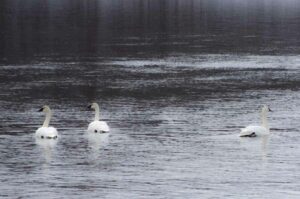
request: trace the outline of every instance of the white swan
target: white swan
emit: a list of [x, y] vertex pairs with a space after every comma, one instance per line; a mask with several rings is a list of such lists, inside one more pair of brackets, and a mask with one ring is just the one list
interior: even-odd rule
[[260, 126], [256, 125], [252, 125], [248, 126], [245, 128], [241, 129], [240, 136], [241, 137], [249, 137], [264, 136], [269, 134], [270, 133], [270, 129], [268, 124], [267, 115], [268, 112], [271, 112], [271, 110], [267, 105], [263, 105], [263, 107], [261, 113], [261, 117], [262, 123]]
[[52, 114], [50, 107], [45, 105], [38, 111], [40, 112], [44, 112], [46, 113], [46, 117], [42, 127], [38, 128], [35, 134], [37, 138], [44, 139], [56, 139], [58, 137], [58, 133], [55, 127], [49, 127], [49, 125]]
[[95, 110], [95, 117], [94, 121], [89, 124], [87, 132], [88, 131], [90, 133], [100, 133], [100, 134], [104, 133], [108, 133], [110, 129], [109, 128], [109, 127], [105, 121], [99, 121], [100, 117], [100, 112], [99, 105], [97, 103], [93, 103], [87, 107]]

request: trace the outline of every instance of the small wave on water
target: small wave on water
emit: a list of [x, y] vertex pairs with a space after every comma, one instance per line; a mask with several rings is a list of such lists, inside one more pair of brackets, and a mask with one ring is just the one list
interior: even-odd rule
[[162, 58], [150, 58], [146, 59], [140, 58], [137, 59], [133, 58], [116, 58], [115, 60], [101, 63], [101, 64], [116, 65], [131, 67], [149, 67], [162, 66], [174, 68], [186, 68], [217, 69], [248, 69], [293, 69], [298, 70], [300, 66], [300, 55], [289, 55], [285, 56], [279, 55], [243, 55], [221, 54], [207, 54], [191, 55], [187, 56], [184, 54], [176, 54], [178, 55], [169, 56]]

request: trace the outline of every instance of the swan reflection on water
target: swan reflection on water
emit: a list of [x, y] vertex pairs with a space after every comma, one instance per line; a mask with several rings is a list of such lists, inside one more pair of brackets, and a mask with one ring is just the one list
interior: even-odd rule
[[98, 165], [98, 164], [103, 162], [102, 154], [103, 150], [109, 143], [109, 139], [110, 133], [101, 133], [103, 134], [96, 133], [98, 134], [92, 133], [86, 133], [85, 136], [88, 142], [88, 158], [91, 163]]
[[86, 136], [86, 137], [88, 141], [88, 145], [92, 150], [96, 150], [95, 151], [100, 149], [108, 145], [109, 141], [109, 139], [110, 133], [101, 133], [103, 134], [97, 133], [98, 134], [94, 133], [88, 133]]
[[52, 157], [53, 150], [54, 150], [57, 144], [58, 139], [42, 139], [36, 138], [35, 141], [36, 143], [40, 148], [42, 152], [42, 154], [48, 164], [51, 161]]
[[263, 161], [267, 161], [268, 151], [268, 146], [270, 138], [270, 135], [264, 135], [266, 136], [262, 136], [253, 138], [242, 138], [240, 139], [240, 143], [243, 148], [247, 150], [247, 153], [255, 154], [259, 154], [261, 157]]

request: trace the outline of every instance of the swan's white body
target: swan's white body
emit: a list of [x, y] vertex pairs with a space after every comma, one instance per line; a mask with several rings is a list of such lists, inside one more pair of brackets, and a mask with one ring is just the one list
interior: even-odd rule
[[53, 139], [54, 139], [58, 137], [58, 133], [56, 129], [57, 128], [51, 127], [41, 127], [36, 131], [36, 135], [38, 138]]
[[44, 106], [40, 111], [42, 111], [46, 113], [46, 117], [42, 127], [38, 128], [35, 134], [37, 138], [42, 139], [56, 139], [58, 137], [58, 133], [55, 127], [49, 127], [49, 125], [51, 118], [52, 114], [51, 110], [48, 106]]
[[99, 105], [97, 103], [93, 103], [90, 107], [90, 108], [95, 109], [95, 117], [94, 121], [89, 124], [88, 129], [87, 128], [88, 133], [109, 133], [110, 130], [109, 127], [105, 121], [99, 121], [100, 117], [100, 112]]
[[270, 110], [268, 106], [264, 105], [261, 112], [261, 117], [262, 123], [259, 127], [259, 125], [251, 125], [246, 127], [242, 129], [241, 128], [240, 137], [252, 137], [261, 136], [265, 136], [270, 134], [270, 129], [268, 124], [267, 115], [267, 114]]
[[254, 134], [252, 135], [253, 137], [257, 136], [261, 136], [268, 135], [270, 133], [269, 130], [262, 126], [259, 126], [252, 125], [248, 126], [242, 129], [241, 130], [240, 136], [243, 137], [252, 137], [249, 135]]
[[88, 132], [94, 133], [98, 133], [109, 132], [109, 127], [106, 122], [102, 121], [94, 121], [90, 123], [88, 127]]

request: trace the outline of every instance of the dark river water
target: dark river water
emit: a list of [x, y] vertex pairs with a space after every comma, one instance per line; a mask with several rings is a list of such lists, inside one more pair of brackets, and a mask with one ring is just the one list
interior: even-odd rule
[[[110, 198], [251, 198], [300, 199], [300, 40], [300, 2], [295, 0], [126, 0], [2, 0], [0, 7], [0, 198]], [[259, 112], [263, 104], [268, 104], [273, 111], [269, 115], [271, 136], [250, 139], [238, 137], [240, 128], [260, 121]], [[85, 130], [95, 114], [87, 109], [88, 104], [95, 101], [100, 105], [101, 118], [109, 124], [111, 131], [109, 137], [97, 136], [90, 139]], [[44, 114], [37, 112], [45, 103], [53, 109], [52, 125], [58, 129], [59, 139], [55, 141], [35, 139], [34, 132], [43, 124]]]

